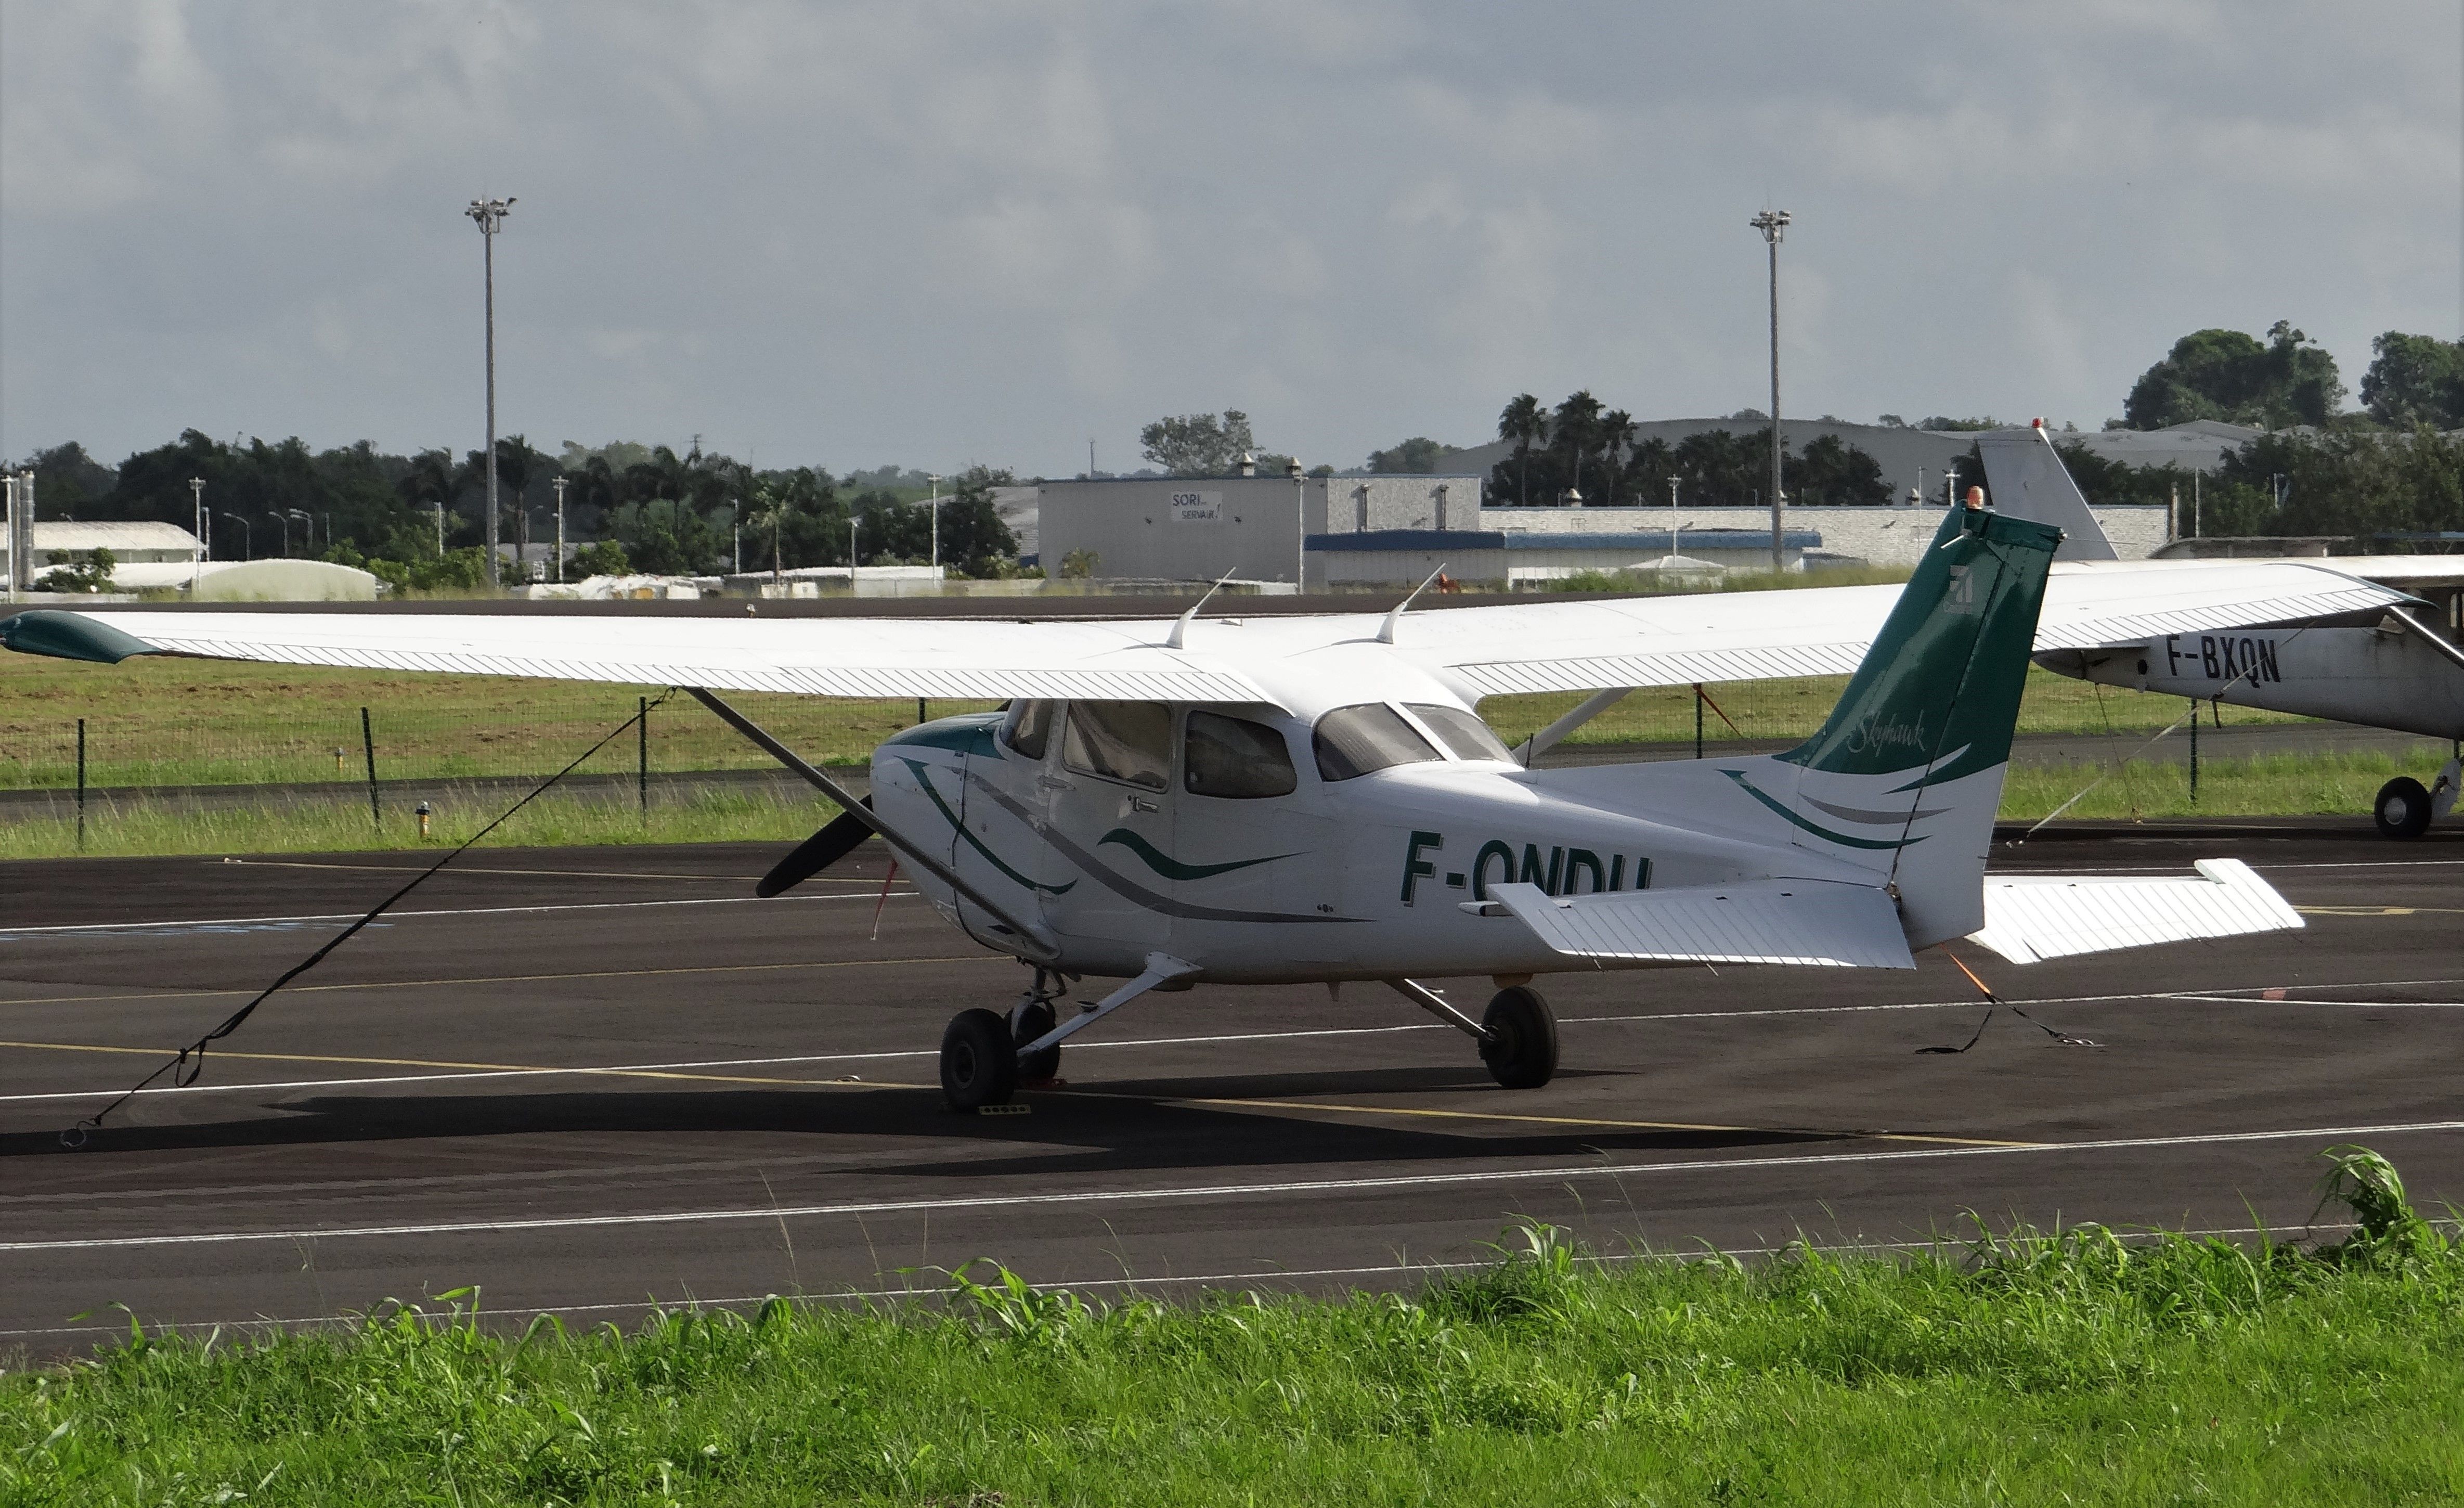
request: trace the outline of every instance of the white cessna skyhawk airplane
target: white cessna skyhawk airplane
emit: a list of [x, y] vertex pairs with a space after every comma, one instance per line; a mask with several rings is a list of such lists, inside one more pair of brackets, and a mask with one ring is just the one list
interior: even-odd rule
[[[960, 1110], [995, 1104], [1055, 1069], [1063, 1039], [1144, 993], [1205, 984], [1379, 981], [1472, 1036], [1499, 1084], [1536, 1088], [1557, 1066], [1555, 1023], [1530, 979], [1549, 972], [1734, 963], [1911, 968], [1911, 952], [1968, 936], [2013, 962], [2301, 926], [2299, 917], [2242, 863], [2203, 861], [2195, 878], [1986, 877], [1985, 861], [2030, 652], [2248, 621], [2254, 598], [2281, 617], [2381, 606], [2397, 594], [2291, 563], [2252, 563], [2244, 571], [2069, 576], [2052, 567], [2058, 529], [1972, 507], [1952, 512], [1907, 586], [1686, 597], [1331, 615], [1113, 622], [32, 611], [0, 622], [0, 644], [22, 651], [109, 661], [147, 654], [680, 685], [847, 809], [764, 877], [759, 893], [778, 894], [878, 832], [939, 911], [974, 940], [1034, 965], [1034, 983], [1008, 1015], [970, 1009], [948, 1025], [939, 1064], [946, 1098]], [[1591, 708], [1638, 686], [1855, 670], [1822, 730], [1780, 755], [1540, 771], [1515, 760], [1474, 710], [1488, 694], [1592, 689]], [[871, 797], [859, 801], [718, 697], [734, 689], [869, 698], [1011, 699], [1004, 712], [944, 719], [897, 735], [873, 753]], [[1415, 979], [1491, 975], [1499, 991], [1477, 1022]], [[1128, 981], [1064, 1022], [1054, 1009], [1071, 981], [1091, 974]]]
[[[2333, 619], [2248, 615], [2229, 632], [2185, 631], [2093, 647], [2048, 648], [2038, 662], [2063, 675], [2106, 684], [2464, 741], [2464, 555], [2322, 557], [2319, 566], [2416, 595]], [[1977, 442], [1994, 502], [2004, 513], [2056, 525], [2065, 533], [2057, 561], [2116, 563], [2116, 553], [2054, 447], [2040, 418], [2031, 429], [1987, 432]], [[2383, 785], [2372, 806], [2376, 826], [2388, 838], [2416, 838], [2453, 808], [2464, 777], [2464, 761], [2452, 757], [2428, 787], [2407, 775]], [[2161, 562], [2166, 569], [2244, 570], [2247, 560]], [[2125, 572], [2147, 567], [2116, 564], [2093, 567]]]

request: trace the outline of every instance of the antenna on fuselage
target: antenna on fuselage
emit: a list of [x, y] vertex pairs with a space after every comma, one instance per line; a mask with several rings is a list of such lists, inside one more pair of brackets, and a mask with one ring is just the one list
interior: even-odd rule
[[1376, 636], [1377, 642], [1393, 645], [1396, 641], [1396, 633], [1400, 617], [1413, 601], [1443, 573], [1443, 562], [1424, 581], [1397, 605], [1386, 617]]
[[1236, 564], [1215, 582], [1193, 607], [1179, 616], [1166, 638], [1165, 647], [1177, 650], [1185, 647], [1186, 631], [1199, 612], [1217, 590], [1231, 580], [1238, 567]]

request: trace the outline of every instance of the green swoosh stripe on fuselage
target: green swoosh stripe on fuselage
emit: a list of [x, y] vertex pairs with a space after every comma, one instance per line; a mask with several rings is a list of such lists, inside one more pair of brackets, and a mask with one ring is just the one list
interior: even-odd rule
[[1833, 832], [1801, 816], [1751, 785], [1740, 770], [1722, 770], [1725, 774], [1748, 793], [1770, 809], [1796, 827], [1833, 843], [1852, 848], [1881, 851], [1896, 850], [1925, 840], [1923, 836], [1891, 840], [1867, 839]]
[[900, 762], [910, 769], [921, 789], [957, 833], [1005, 876], [1029, 889], [1055, 896], [1066, 894], [1079, 882], [1075, 879], [1057, 887], [1035, 881], [1011, 867], [964, 826], [957, 814], [951, 809], [933, 785], [926, 766], [914, 760], [901, 758]]
[[1124, 828], [1115, 828], [1098, 839], [1097, 846], [1115, 844], [1129, 849], [1159, 876], [1177, 881], [1197, 880], [1292, 856], [1288, 854], [1214, 864], [1194, 865], [1176, 860], [1156, 848], [1142, 835]]

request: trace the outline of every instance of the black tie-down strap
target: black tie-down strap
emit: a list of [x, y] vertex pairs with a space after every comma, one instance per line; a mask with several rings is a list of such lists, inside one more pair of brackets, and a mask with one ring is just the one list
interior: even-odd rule
[[184, 1088], [195, 1083], [203, 1071], [209, 1045], [232, 1033], [272, 995], [313, 967], [467, 851], [607, 745], [674, 694], [672, 688], [638, 709], [580, 756], [534, 787], [506, 810], [285, 972], [236, 1011], [104, 1107], [60, 1134], [61, 1145], [73, 1150], [84, 1145], [89, 1136], [113, 1112], [165, 1075], [172, 1075], [172, 1087]]

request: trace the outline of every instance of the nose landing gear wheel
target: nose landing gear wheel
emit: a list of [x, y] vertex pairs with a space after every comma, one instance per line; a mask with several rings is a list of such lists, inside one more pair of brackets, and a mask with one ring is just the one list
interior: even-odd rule
[[1018, 1079], [1017, 1051], [1008, 1021], [999, 1012], [976, 1008], [957, 1014], [946, 1029], [940, 1051], [939, 1072], [946, 1101], [953, 1110], [970, 1113], [983, 1106], [1006, 1103], [1014, 1095]]
[[[1020, 1008], [1013, 1013], [1011, 1027], [1015, 1046], [1020, 1049], [1055, 1029], [1058, 1020], [1053, 1007], [1048, 1001], [1033, 1001]], [[1034, 1083], [1052, 1079], [1056, 1076], [1062, 1049], [1057, 1045], [1019, 1060], [1018, 1077], [1021, 1082]]]
[[1501, 991], [1491, 1000], [1482, 1023], [1491, 1036], [1482, 1043], [1482, 1055], [1494, 1078], [1503, 1087], [1510, 1089], [1539, 1088], [1551, 1080], [1558, 1065], [1558, 1042], [1553, 1015], [1542, 995], [1527, 987], [1513, 987]]
[[2418, 781], [2409, 777], [2399, 777], [2387, 783], [2376, 795], [2373, 813], [2377, 828], [2383, 836], [2397, 839], [2417, 838], [2425, 832], [2431, 820], [2431, 803], [2429, 793]]

